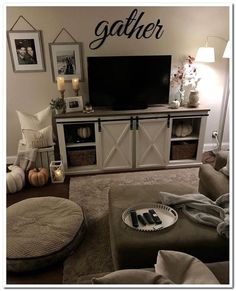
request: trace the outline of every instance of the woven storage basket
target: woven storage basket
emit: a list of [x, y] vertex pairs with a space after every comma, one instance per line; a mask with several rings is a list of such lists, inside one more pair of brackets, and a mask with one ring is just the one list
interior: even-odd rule
[[84, 150], [80, 150], [72, 151], [68, 151], [68, 161], [71, 167], [72, 166], [81, 166], [92, 165], [96, 164], [96, 151], [93, 149], [88, 149]]
[[186, 159], [191, 159], [196, 158], [197, 144], [198, 143], [181, 143], [177, 144], [173, 144], [172, 147], [172, 158], [173, 160]]

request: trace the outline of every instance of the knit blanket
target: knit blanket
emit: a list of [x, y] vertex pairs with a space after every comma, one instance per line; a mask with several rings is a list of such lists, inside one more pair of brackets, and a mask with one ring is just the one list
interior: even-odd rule
[[229, 239], [229, 193], [224, 194], [219, 197], [216, 201], [213, 201], [204, 195], [199, 193], [195, 194], [176, 195], [176, 194], [164, 192], [160, 192], [161, 202], [166, 205], [170, 205], [177, 209], [181, 209], [184, 214], [190, 219], [195, 222], [204, 224], [210, 226], [215, 227], [219, 235]]
[[38, 149], [36, 148], [34, 149], [28, 149], [20, 151], [18, 151], [17, 157], [14, 163], [14, 165], [21, 167], [24, 171], [27, 171], [35, 167], [35, 163], [37, 155]]

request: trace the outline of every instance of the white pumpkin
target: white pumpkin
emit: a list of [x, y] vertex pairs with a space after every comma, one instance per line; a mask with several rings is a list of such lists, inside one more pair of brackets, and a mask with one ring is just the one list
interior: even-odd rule
[[8, 167], [8, 169], [12, 172], [8, 172], [6, 176], [7, 193], [14, 193], [21, 190], [24, 187], [25, 183], [25, 174], [23, 169], [17, 166], [12, 166], [14, 165]]
[[180, 102], [177, 100], [175, 100], [170, 103], [170, 107], [173, 109], [178, 109], [180, 106]]
[[85, 139], [90, 137], [91, 135], [91, 128], [89, 127], [82, 127], [78, 129], [77, 133], [79, 137]]
[[176, 125], [174, 129], [174, 134], [178, 137], [185, 137], [191, 134], [192, 132], [192, 125], [188, 123], [181, 123], [177, 125]]

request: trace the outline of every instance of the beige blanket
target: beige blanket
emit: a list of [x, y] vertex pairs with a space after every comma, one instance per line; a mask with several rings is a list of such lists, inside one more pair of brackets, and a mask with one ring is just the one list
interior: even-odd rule
[[190, 219], [195, 222], [204, 224], [210, 226], [215, 227], [218, 234], [223, 237], [229, 239], [229, 193], [226, 193], [220, 196], [216, 201], [212, 201], [211, 199], [200, 193], [192, 194], [178, 195], [171, 193], [164, 192], [160, 192], [161, 202], [166, 205], [170, 205], [177, 209], [181, 209], [184, 214]]
[[35, 163], [37, 155], [38, 149], [34, 148], [36, 149], [30, 149], [19, 151], [18, 152], [17, 157], [14, 163], [14, 165], [21, 167], [24, 171], [27, 171], [35, 167]]

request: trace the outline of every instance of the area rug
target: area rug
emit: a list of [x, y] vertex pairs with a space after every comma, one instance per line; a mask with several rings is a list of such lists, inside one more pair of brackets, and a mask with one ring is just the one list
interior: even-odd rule
[[198, 182], [198, 168], [186, 168], [184, 169], [176, 169], [152, 171], [145, 171], [124, 173], [112, 174], [103, 174], [87, 176], [72, 177], [70, 181], [69, 195], [69, 199], [80, 205], [83, 209], [86, 217], [88, 228], [85, 238], [76, 251], [64, 261], [63, 284], [80, 284], [93, 274], [113, 271], [113, 269], [109, 238], [108, 209], [108, 194], [109, 188], [115, 185], [127, 185], [134, 184], [138, 185], [149, 184], [168, 183], [175, 182], [186, 183], [195, 187], [197, 192]]

